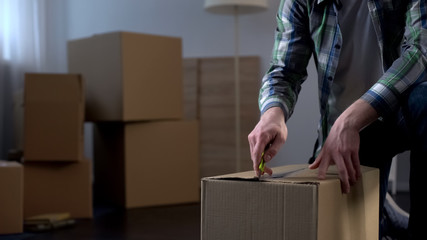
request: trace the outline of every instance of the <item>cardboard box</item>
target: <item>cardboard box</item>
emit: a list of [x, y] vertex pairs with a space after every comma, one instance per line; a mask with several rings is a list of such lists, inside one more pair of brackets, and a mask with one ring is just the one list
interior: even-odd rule
[[86, 159], [80, 162], [74, 163], [55, 162], [27, 163], [24, 164], [24, 218], [36, 215], [54, 213], [69, 212], [72, 218], [92, 218], [92, 193], [91, 162]]
[[96, 198], [110, 202], [103, 203], [119, 205], [128, 208], [195, 202], [200, 201], [200, 190], [198, 140], [198, 121], [157, 121], [155, 122], [115, 123], [100, 123], [95, 125], [94, 144], [95, 170], [95, 190]]
[[273, 177], [257, 179], [252, 171], [202, 179], [202, 212], [201, 235], [203, 240], [219, 239], [223, 240], [232, 239], [249, 239], [320, 240], [377, 240], [379, 223], [379, 170], [374, 168], [362, 167], [363, 177], [351, 189], [350, 194], [342, 194], [340, 183], [336, 170], [331, 166], [326, 180], [318, 180], [316, 171], [307, 169], [307, 165], [291, 165], [272, 169], [274, 173]]
[[23, 233], [23, 211], [22, 207], [23, 201], [23, 172], [21, 164], [14, 162], [0, 161], [0, 234], [6, 234]]
[[79, 75], [69, 74], [25, 74], [25, 81], [24, 106], [24, 157], [25, 161], [81, 161], [83, 158], [83, 148], [84, 102], [83, 78]]
[[69, 72], [76, 73], [82, 73], [85, 78], [87, 86], [87, 105], [86, 120], [91, 121], [135, 121], [159, 119], [181, 119], [183, 115], [182, 84], [182, 44], [180, 38], [169, 37], [123, 32], [113, 32], [75, 40], [68, 42], [68, 62]]

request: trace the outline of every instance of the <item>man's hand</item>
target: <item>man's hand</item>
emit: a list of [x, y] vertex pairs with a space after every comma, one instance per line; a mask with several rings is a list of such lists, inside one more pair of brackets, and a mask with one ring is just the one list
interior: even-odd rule
[[[264, 161], [269, 162], [278, 152], [280, 148], [285, 142], [288, 134], [286, 125], [284, 119], [284, 114], [282, 110], [278, 107], [274, 107], [269, 109], [262, 115], [260, 120], [248, 137], [250, 147], [251, 157], [253, 164], [253, 168], [255, 172], [258, 177], [262, 174], [258, 167], [260, 163], [262, 154], [264, 151]], [[269, 168], [265, 166], [265, 172], [271, 175], [273, 171]]]
[[319, 155], [310, 167], [312, 169], [319, 168], [318, 175], [319, 179], [325, 179], [327, 170], [331, 164], [335, 164], [339, 172], [339, 176], [341, 180], [341, 185], [343, 193], [349, 193], [350, 189], [350, 185], [354, 185], [361, 175], [360, 168], [359, 158], [358, 154], [360, 141], [359, 134], [359, 130], [353, 126], [349, 126], [343, 119], [337, 119], [331, 130], [323, 147]]
[[359, 157], [358, 155], [360, 142], [359, 132], [365, 127], [378, 118], [378, 114], [368, 103], [363, 100], [358, 100], [344, 111], [336, 121], [335, 121], [319, 155], [313, 163], [309, 167], [313, 169], [319, 168], [318, 175], [319, 179], [325, 179], [327, 170], [330, 164], [334, 164], [337, 166], [342, 188], [342, 192], [346, 193], [350, 193], [350, 185], [353, 185], [359, 179], [361, 175]]

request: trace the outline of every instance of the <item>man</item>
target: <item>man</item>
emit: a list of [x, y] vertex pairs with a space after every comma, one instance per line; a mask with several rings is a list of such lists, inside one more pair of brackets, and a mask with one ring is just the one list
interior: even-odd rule
[[[278, 22], [271, 66], [262, 81], [259, 102], [262, 115], [259, 122], [248, 137], [250, 146], [254, 170], [258, 176], [262, 174], [258, 168], [262, 152], [266, 162], [270, 161], [277, 153], [287, 137], [287, 129], [286, 122], [292, 114], [301, 85], [307, 77], [306, 67], [312, 54], [318, 71], [319, 96], [321, 117], [318, 130], [318, 137], [310, 168], [318, 170], [320, 179], [324, 178], [329, 165], [334, 164], [338, 167], [343, 192], [348, 193], [351, 187], [360, 177], [360, 164], [380, 168], [380, 240], [383, 232], [389, 231], [384, 220], [387, 214], [383, 209], [387, 188], [389, 171], [392, 157], [405, 150], [411, 150], [410, 187], [410, 202], [411, 206], [409, 224], [409, 239], [423, 239], [423, 218], [426, 213], [426, 201], [423, 175], [427, 165], [427, 85], [426, 81], [427, 49], [427, 5], [425, 0], [282, 0], [279, 9], [277, 17]], [[265, 172], [271, 174], [271, 169], [265, 167]]]

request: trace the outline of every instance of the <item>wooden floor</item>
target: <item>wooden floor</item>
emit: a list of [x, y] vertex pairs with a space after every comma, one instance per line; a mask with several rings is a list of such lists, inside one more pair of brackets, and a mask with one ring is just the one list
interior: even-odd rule
[[[200, 204], [196, 203], [194, 204], [134, 209], [128, 210], [124, 210], [109, 208], [96, 207], [94, 211], [94, 218], [91, 220], [78, 220], [75, 226], [68, 228], [45, 233], [28, 233], [12, 235], [0, 235], [1, 240], [81, 240], [90, 240], [94, 239], [99, 240], [119, 239], [142, 240], [191, 240], [200, 239]], [[399, 205], [405, 210], [409, 210], [409, 193], [398, 193], [394, 198]]]
[[46, 233], [28, 233], [4, 236], [0, 236], [0, 240], [19, 240], [23, 239], [28, 240], [87, 240], [91, 239], [108, 240], [108, 239], [163, 240], [169, 239], [184, 240], [200, 239], [200, 204], [196, 203], [194, 204], [146, 208], [139, 208], [127, 210], [114, 209], [110, 208], [95, 208], [94, 213], [94, 218], [91, 220], [78, 220], [74, 226], [69, 228], [56, 230]]

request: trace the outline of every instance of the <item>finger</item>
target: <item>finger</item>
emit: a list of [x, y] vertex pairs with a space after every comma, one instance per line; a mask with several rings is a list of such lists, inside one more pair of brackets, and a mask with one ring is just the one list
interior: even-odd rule
[[326, 175], [329, 165], [330, 160], [326, 158], [322, 158], [318, 161], [320, 161], [318, 168], [318, 178], [321, 179], [326, 179]]
[[259, 143], [255, 141], [256, 142], [253, 142], [250, 146], [251, 150], [250, 148], [251, 157], [252, 161], [256, 161], [257, 159], [258, 153], [259, 155], [259, 150], [257, 149], [257, 145], [259, 145]]
[[257, 151], [256, 150], [256, 145], [258, 141], [259, 143], [260, 138], [256, 137], [256, 134], [254, 134], [255, 129], [248, 135], [248, 140], [250, 148], [250, 150], [251, 160], [254, 161], [256, 160]]
[[350, 191], [350, 184], [348, 180], [349, 179], [345, 180], [347, 181], [341, 180], [341, 188], [343, 193], [348, 194]]
[[251, 135], [248, 135], [248, 141], [250, 149], [251, 156], [252, 158], [253, 147], [254, 149], [253, 144], [253, 143]]
[[321, 158], [322, 154], [320, 153], [319, 155], [312, 164], [309, 165], [309, 168], [312, 169], [317, 169], [319, 166], [321, 162]]
[[261, 156], [263, 151], [264, 151], [265, 146], [259, 143], [257, 144], [256, 144], [252, 153], [253, 168], [258, 178], [259, 177], [260, 177], [262, 173], [261, 172], [259, 168], [259, 165], [261, 161]]
[[268, 162], [275, 156], [276, 156], [282, 146], [285, 142], [285, 141], [284, 137], [280, 135], [276, 135], [276, 136], [273, 140], [270, 145], [265, 151], [264, 155], [264, 159], [267, 163]]
[[351, 153], [350, 155], [343, 159], [344, 163], [346, 167], [349, 181], [350, 185], [354, 185], [356, 182], [356, 171], [353, 166], [353, 163], [351, 157]]
[[253, 132], [248, 135], [248, 139], [250, 150], [251, 155], [253, 151], [254, 151], [255, 147], [255, 146], [258, 140], [253, 133]]
[[253, 168], [255, 173], [258, 178], [262, 175], [262, 174], [261, 170], [257, 167], [255, 167], [256, 165], [255, 161], [253, 164]]
[[341, 186], [343, 194], [344, 193], [349, 193], [350, 191], [350, 187], [348, 171], [347, 170], [345, 162], [344, 164], [344, 160], [340, 155], [336, 155], [338, 156], [335, 156], [335, 160], [334, 160], [338, 170], [339, 175], [341, 182]]
[[251, 151], [251, 158], [254, 163], [257, 161], [259, 161], [260, 151], [257, 147], [258, 144], [254, 144], [251, 148], [250, 153]]
[[354, 168], [356, 172], [356, 180], [359, 180], [361, 177], [362, 176], [361, 171], [360, 163], [359, 159], [359, 155], [358, 151], [355, 151], [352, 155], [352, 163]]
[[257, 177], [260, 177], [262, 173], [261, 172], [259, 168], [259, 162], [258, 164], [255, 158], [252, 159], [253, 165], [253, 169]]
[[273, 153], [275, 152], [273, 151], [269, 149], [270, 150], [266, 150], [264, 153], [264, 157], [263, 157], [265, 162], [267, 162], [271, 161], [271, 159], [277, 154]]
[[272, 169], [266, 166], [265, 169], [265, 173], [267, 173], [270, 177], [273, 173]]
[[254, 167], [257, 165], [256, 161], [257, 157], [256, 159], [256, 154], [254, 149], [252, 146], [250, 150], [251, 158], [251, 159], [253, 163], [253, 168], [257, 177], [259, 177], [259, 174], [261, 174], [257, 172], [259, 171], [258, 167]]

